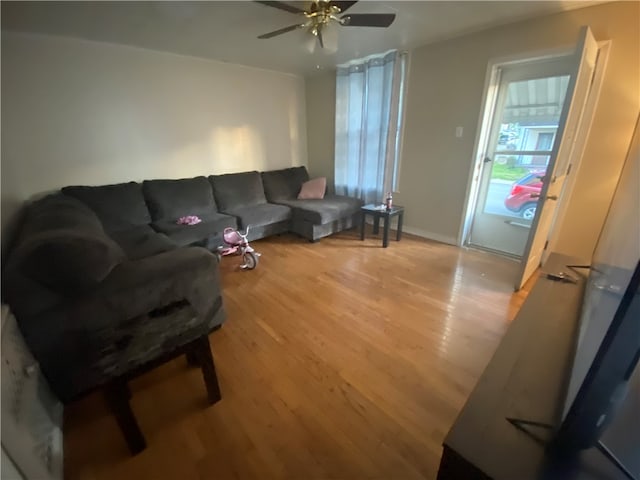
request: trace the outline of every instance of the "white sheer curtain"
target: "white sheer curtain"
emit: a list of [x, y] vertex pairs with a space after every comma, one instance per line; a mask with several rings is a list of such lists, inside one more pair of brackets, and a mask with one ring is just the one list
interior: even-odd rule
[[394, 187], [397, 168], [402, 114], [401, 113], [406, 62], [406, 55], [394, 51], [381, 56], [366, 59], [365, 61], [338, 68], [336, 80], [335, 182], [336, 193], [361, 198], [367, 203], [375, 203], [383, 201], [387, 192], [391, 191]]

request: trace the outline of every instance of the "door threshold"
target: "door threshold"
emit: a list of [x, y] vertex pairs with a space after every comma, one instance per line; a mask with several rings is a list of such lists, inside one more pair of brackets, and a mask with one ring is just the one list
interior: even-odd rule
[[481, 246], [472, 244], [465, 244], [464, 247], [471, 250], [475, 250], [495, 255], [515, 261], [519, 263], [523, 257], [517, 255]]

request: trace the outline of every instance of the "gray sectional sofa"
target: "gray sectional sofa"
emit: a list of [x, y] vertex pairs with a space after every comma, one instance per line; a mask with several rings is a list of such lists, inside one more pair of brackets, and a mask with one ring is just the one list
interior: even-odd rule
[[[158, 337], [149, 337], [148, 343], [172, 344], [168, 339], [178, 333], [186, 338], [194, 337], [171, 326], [173, 320], [155, 314], [165, 308], [180, 317], [180, 311], [189, 311], [199, 318], [197, 333], [208, 332], [222, 324], [224, 315], [217, 263], [210, 251], [222, 244], [222, 232], [228, 227], [245, 229], [250, 225], [250, 239], [291, 231], [311, 241], [355, 225], [362, 202], [358, 199], [329, 195], [322, 200], [296, 200], [301, 186], [309, 177], [305, 166], [261, 173], [256, 171], [177, 180], [152, 180], [101, 186], [70, 186], [28, 206], [22, 226], [6, 263], [3, 285], [4, 298], [11, 306], [25, 336], [57, 394], [64, 400], [75, 398], [129, 368], [143, 363], [148, 356], [128, 347], [114, 350], [113, 344], [129, 345], [131, 319], [154, 315], [168, 326]], [[196, 214], [203, 222], [188, 226], [176, 224], [176, 218]], [[123, 361], [116, 365], [118, 355]]]
[[[191, 360], [201, 366], [210, 401], [214, 403], [220, 396], [207, 335], [222, 324], [225, 317], [217, 258], [211, 251], [222, 243], [222, 233], [226, 227], [250, 228], [250, 240], [290, 231], [312, 241], [356, 224], [362, 202], [356, 199], [330, 195], [321, 200], [297, 200], [298, 192], [309, 176], [304, 166], [269, 172], [250, 172], [175, 180], [152, 180], [101, 186], [69, 186], [27, 206], [23, 221], [6, 262], [3, 274], [3, 298], [11, 307], [26, 340], [55, 393], [66, 403], [97, 388], [104, 388], [132, 452], [144, 449], [144, 440], [129, 406], [130, 395], [126, 383], [133, 376], [179, 354], [187, 353]], [[177, 225], [176, 219], [195, 214], [203, 221], [194, 225]]]
[[[146, 180], [141, 183], [132, 182], [105, 186], [72, 186], [61, 189], [63, 194], [78, 199], [95, 212], [105, 229], [126, 252], [142, 257], [163, 249], [168, 243], [180, 246], [201, 246], [212, 249], [222, 244], [222, 233], [226, 227], [245, 229], [250, 226], [249, 239], [253, 240], [289, 231], [313, 241], [356, 225], [362, 204], [361, 200], [345, 196], [327, 195], [322, 199], [297, 200], [301, 185], [310, 178], [304, 166], [260, 173], [256, 171], [174, 180]], [[176, 225], [176, 219], [187, 215], [197, 215], [203, 222], [193, 226]]]

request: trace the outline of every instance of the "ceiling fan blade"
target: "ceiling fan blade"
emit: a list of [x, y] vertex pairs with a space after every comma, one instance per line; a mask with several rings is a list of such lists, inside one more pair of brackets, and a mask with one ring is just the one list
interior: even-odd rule
[[264, 34], [257, 37], [257, 38], [262, 39], [268, 39], [300, 28], [304, 27], [304, 24], [296, 24], [281, 29]]
[[358, 2], [358, 0], [352, 1], [334, 1], [336, 0], [328, 2], [332, 5], [337, 6], [340, 10], [341, 13], [343, 13], [348, 9]]
[[[280, 1], [265, 1], [253, 0], [257, 3], [261, 4], [286, 11], [291, 13], [298, 14], [304, 13], [304, 10], [303, 10]], [[348, 3], [350, 2], [345, 2]]]
[[389, 27], [393, 22], [395, 18], [395, 14], [352, 14], [341, 17], [342, 26], [367, 27]]

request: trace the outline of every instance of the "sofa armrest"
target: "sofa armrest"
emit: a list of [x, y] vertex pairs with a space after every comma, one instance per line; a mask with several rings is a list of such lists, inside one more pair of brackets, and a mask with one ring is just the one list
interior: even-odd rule
[[162, 352], [170, 350], [208, 332], [225, 318], [217, 259], [211, 252], [199, 247], [187, 247], [173, 250], [139, 260], [124, 263], [115, 268], [98, 287], [75, 298], [69, 299], [53, 308], [19, 320], [23, 334], [57, 395], [66, 401], [118, 375], [133, 365], [141, 364]]
[[114, 269], [99, 287], [74, 304], [69, 313], [77, 319], [89, 320], [97, 328], [116, 322], [123, 322], [181, 301], [187, 301], [198, 315], [205, 321], [213, 316], [216, 310], [215, 300], [222, 295], [217, 258], [211, 252], [199, 247], [187, 247], [173, 250], [132, 262], [125, 262]]

